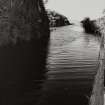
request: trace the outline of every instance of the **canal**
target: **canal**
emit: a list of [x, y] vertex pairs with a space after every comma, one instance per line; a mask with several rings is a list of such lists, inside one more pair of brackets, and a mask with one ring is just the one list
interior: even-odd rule
[[57, 28], [51, 32], [51, 36], [50, 38], [48, 55], [47, 60], [47, 66], [46, 64], [47, 71], [45, 75], [46, 75], [46, 80], [43, 82], [42, 87], [42, 95], [39, 100], [38, 105], [88, 105], [89, 99], [91, 95], [92, 91], [93, 84], [94, 78], [95, 75], [98, 67], [98, 59], [100, 43], [99, 37], [95, 36], [91, 34], [87, 34], [83, 32], [83, 29], [79, 26], [67, 26], [65, 27]]
[[78, 26], [68, 26], [64, 27], [56, 28], [55, 30], [51, 31], [48, 48], [44, 48], [46, 47], [41, 42], [38, 47], [37, 42], [33, 41], [29, 43], [20, 43], [13, 46], [5, 46], [0, 47], [0, 58], [1, 56], [0, 63], [0, 98], [1, 96], [0, 103], [2, 105], [88, 105], [89, 99], [90, 98], [93, 86], [94, 77], [97, 71], [98, 58], [100, 46], [100, 38], [96, 36], [89, 34], [84, 33], [82, 28]]

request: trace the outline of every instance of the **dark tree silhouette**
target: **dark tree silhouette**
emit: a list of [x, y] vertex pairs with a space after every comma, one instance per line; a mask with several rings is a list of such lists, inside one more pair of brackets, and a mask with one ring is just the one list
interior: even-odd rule
[[91, 19], [88, 17], [85, 18], [85, 19], [80, 22], [83, 24], [83, 27], [86, 33], [88, 33], [97, 34], [98, 32], [98, 28], [95, 23], [97, 21], [93, 20], [89, 20]]

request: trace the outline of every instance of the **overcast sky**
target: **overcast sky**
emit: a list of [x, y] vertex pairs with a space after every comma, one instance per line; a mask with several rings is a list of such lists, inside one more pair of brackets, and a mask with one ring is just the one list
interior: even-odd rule
[[88, 17], [93, 18], [91, 19], [97, 18], [101, 16], [102, 16], [102, 12], [105, 7], [105, 0], [48, 0], [48, 2], [46, 6], [48, 9], [54, 10], [66, 16], [70, 19], [75, 20], [80, 20], [84, 18], [84, 17]]

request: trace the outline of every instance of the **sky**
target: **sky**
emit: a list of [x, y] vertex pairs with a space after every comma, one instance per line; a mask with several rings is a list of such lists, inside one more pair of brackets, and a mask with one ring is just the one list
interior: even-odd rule
[[105, 0], [48, 0], [48, 4], [47, 2], [46, 7], [48, 9], [54, 10], [64, 15], [70, 19], [71, 20], [75, 20], [79, 21], [86, 17], [90, 17], [91, 19], [95, 19], [101, 17], [103, 15], [102, 12], [105, 8]]

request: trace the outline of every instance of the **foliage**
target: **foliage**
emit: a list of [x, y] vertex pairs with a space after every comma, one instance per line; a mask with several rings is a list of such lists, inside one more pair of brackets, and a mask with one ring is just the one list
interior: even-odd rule
[[48, 19], [43, 2], [42, 0], [0, 0], [0, 43], [9, 43], [10, 41], [14, 43], [17, 42], [17, 39], [25, 40], [29, 40], [34, 37], [34, 38], [38, 39], [44, 36], [46, 37], [49, 30], [49, 23]]
[[81, 22], [86, 33], [88, 33], [97, 34], [98, 32], [98, 28], [96, 24], [94, 23], [97, 21], [93, 20], [89, 20], [91, 19], [88, 17], [87, 17], [85, 19], [81, 21]]
[[70, 25], [70, 23], [68, 19], [64, 16], [54, 11], [47, 10], [47, 12], [50, 22], [50, 27], [58, 27], [63, 26]]

